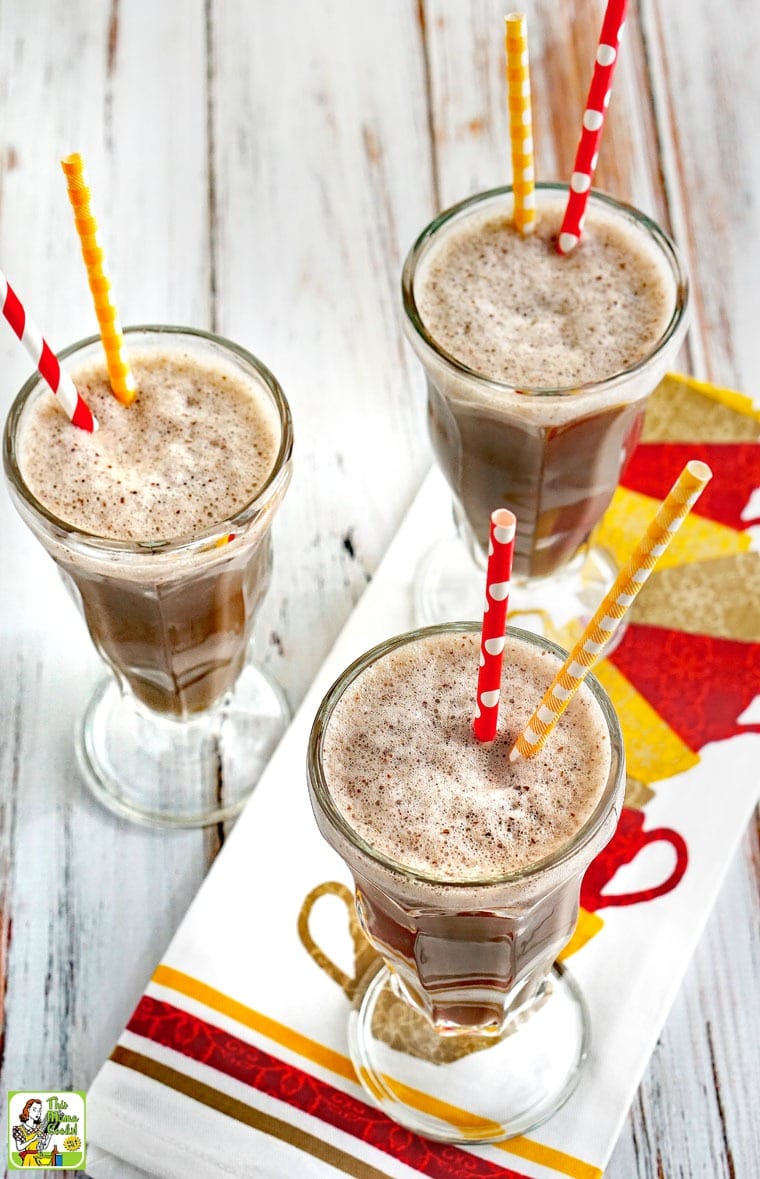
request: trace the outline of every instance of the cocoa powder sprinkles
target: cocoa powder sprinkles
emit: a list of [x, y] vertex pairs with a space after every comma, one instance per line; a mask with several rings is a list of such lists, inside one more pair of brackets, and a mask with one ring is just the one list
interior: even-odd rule
[[645, 233], [610, 210], [589, 206], [582, 242], [568, 257], [559, 256], [554, 246], [565, 202], [545, 202], [538, 208], [535, 233], [523, 237], [506, 217], [475, 212], [429, 249], [415, 281], [415, 296], [423, 323], [432, 337], [448, 353], [481, 375], [521, 388], [561, 388], [605, 379], [632, 366], [653, 351], [669, 322], [674, 299], [672, 278]]
[[332, 712], [323, 746], [323, 764], [328, 790], [353, 829], [373, 848], [415, 870], [462, 882], [520, 869], [549, 855], [564, 845], [590, 817], [607, 784], [611, 761], [609, 737], [601, 708], [585, 685], [574, 698], [543, 750], [532, 760], [509, 764], [510, 746], [536, 706], [560, 664], [553, 654], [510, 636], [505, 651], [502, 694], [515, 702], [501, 710], [496, 740], [489, 745], [476, 741], [472, 729], [473, 695], [478, 663], [479, 637], [476, 633], [430, 635], [393, 651], [363, 671]]
[[19, 466], [29, 489], [50, 511], [76, 529], [114, 540], [155, 541], [196, 534], [228, 519], [254, 498], [274, 466], [280, 443], [280, 428], [276, 409], [265, 389], [222, 357], [210, 359], [188, 349], [168, 348], [129, 352], [139, 395], [129, 407], [122, 406], [111, 393], [104, 361], [89, 362], [72, 370], [74, 380], [98, 419], [100, 428], [93, 434], [73, 429], [53, 398], [41, 395], [27, 413], [19, 450]]

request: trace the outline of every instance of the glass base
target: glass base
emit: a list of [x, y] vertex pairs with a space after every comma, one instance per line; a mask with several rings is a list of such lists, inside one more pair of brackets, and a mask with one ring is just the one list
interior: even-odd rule
[[[618, 574], [618, 567], [605, 549], [589, 545], [566, 566], [551, 577], [539, 578], [513, 579], [510, 590], [508, 619], [510, 623], [540, 635], [569, 649], [580, 635]], [[485, 587], [485, 565], [477, 565], [459, 536], [450, 536], [435, 543], [418, 564], [414, 587], [415, 625], [424, 626], [445, 622], [482, 619]], [[622, 640], [627, 624], [622, 622], [605, 653], [610, 654]]]
[[499, 1036], [437, 1035], [426, 1019], [395, 993], [392, 973], [384, 965], [370, 978], [360, 1004], [350, 1015], [349, 1040], [351, 1057], [364, 1089], [389, 1117], [410, 1130], [439, 1141], [469, 1144], [495, 1142], [527, 1132], [547, 1119], [568, 1099], [578, 1083], [589, 1046], [589, 1019], [584, 999], [572, 977], [563, 965], [555, 964], [531, 1005], [520, 1010]]
[[214, 708], [190, 720], [176, 720], [148, 711], [122, 692], [111, 677], [99, 684], [84, 712], [77, 736], [77, 755], [85, 780], [96, 797], [116, 814], [142, 824], [157, 827], [193, 828], [212, 825], [236, 817], [251, 793], [290, 720], [288, 704], [280, 687], [257, 667], [247, 663], [232, 689]]

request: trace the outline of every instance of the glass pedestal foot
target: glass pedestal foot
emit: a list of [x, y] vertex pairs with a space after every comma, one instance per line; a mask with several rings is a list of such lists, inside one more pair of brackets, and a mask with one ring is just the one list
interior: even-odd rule
[[247, 663], [231, 691], [212, 709], [188, 720], [177, 720], [146, 710], [130, 696], [123, 695], [112, 678], [100, 683], [85, 709], [77, 736], [77, 755], [84, 778], [95, 796], [112, 811], [133, 821], [149, 826], [186, 828], [209, 826], [232, 818], [240, 812], [291, 719], [287, 702], [279, 686], [256, 666]]
[[438, 1035], [423, 1016], [396, 995], [390, 971], [384, 965], [369, 979], [359, 1005], [350, 1016], [349, 1037], [351, 1057], [362, 1084], [375, 1103], [402, 1126], [432, 1139], [454, 1143], [494, 1142], [525, 1133], [544, 1121], [566, 1101], [578, 1083], [589, 1046], [589, 1023], [586, 1005], [570, 973], [556, 963], [532, 1004], [516, 1015], [499, 1036]]

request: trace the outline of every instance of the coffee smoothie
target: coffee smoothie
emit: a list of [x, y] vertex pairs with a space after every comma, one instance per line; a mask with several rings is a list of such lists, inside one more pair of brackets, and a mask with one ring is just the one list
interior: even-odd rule
[[[99, 430], [92, 434], [74, 429], [45, 389], [25, 401], [15, 433], [15, 462], [29, 496], [66, 531], [66, 538], [47, 535], [43, 542], [56, 560], [78, 600], [98, 651], [144, 706], [172, 717], [185, 718], [210, 707], [235, 681], [244, 662], [254, 614], [268, 584], [270, 561], [269, 526], [272, 512], [287, 486], [289, 443], [283, 436], [281, 410], [264, 378], [203, 336], [140, 333], [128, 352], [139, 392], [131, 406], [122, 406], [112, 395], [101, 349], [70, 364], [74, 380], [99, 421]], [[257, 497], [271, 487], [273, 502], [256, 506]]]
[[562, 185], [538, 185], [536, 231], [524, 237], [512, 225], [510, 191], [498, 190], [462, 203], [428, 227], [409, 256], [404, 273], [404, 296], [411, 341], [427, 369], [429, 430], [436, 456], [455, 496], [455, 510], [472, 549], [485, 551], [490, 513], [500, 505], [514, 511], [519, 522], [513, 572], [518, 579], [547, 577], [563, 567], [578, 551], [607, 508], [624, 467], [640, 436], [646, 399], [663, 374], [682, 330], [685, 282], [669, 239], [643, 215], [597, 193], [590, 198], [581, 244], [568, 256], [560, 256], [554, 247], [566, 202]]
[[130, 360], [140, 394], [130, 407], [120, 404], [111, 391], [104, 357], [72, 368], [72, 377], [98, 418], [99, 430], [93, 433], [72, 429], [53, 397], [40, 397], [29, 410], [19, 442], [19, 464], [28, 488], [49, 511], [79, 531], [115, 541], [155, 542], [195, 536], [233, 516], [256, 496], [273, 468], [281, 437], [276, 408], [258, 384], [221, 360], [173, 348], [131, 351]]
[[381, 854], [426, 877], [448, 882], [476, 881], [517, 872], [548, 857], [567, 844], [594, 811], [610, 772], [610, 744], [605, 719], [589, 690], [577, 694], [564, 714], [555, 736], [533, 759], [509, 763], [509, 751], [558, 668], [557, 659], [548, 650], [510, 638], [505, 648], [499, 728], [495, 741], [481, 744], [472, 733], [473, 690], [479, 655], [479, 636], [473, 632], [429, 636], [394, 651], [361, 673], [334, 709], [323, 745], [323, 763], [327, 784], [337, 808], [358, 835]]
[[414, 633], [384, 645], [389, 649], [351, 676], [329, 709], [319, 741], [324, 788], [340, 822], [327, 823], [315, 807], [320, 828], [350, 865], [356, 881], [358, 912], [371, 941], [395, 970], [412, 1002], [439, 1028], [499, 1029], [517, 994], [531, 995], [571, 936], [577, 919], [580, 878], [575, 851], [586, 865], [610, 837], [621, 802], [621, 757], [615, 720], [600, 702], [598, 688], [582, 687], [543, 749], [532, 760], [509, 763], [509, 752], [561, 663], [557, 649], [521, 631], [510, 631], [505, 650], [498, 732], [492, 744], [481, 744], [474, 738], [471, 721], [479, 653], [479, 628], [457, 624]]

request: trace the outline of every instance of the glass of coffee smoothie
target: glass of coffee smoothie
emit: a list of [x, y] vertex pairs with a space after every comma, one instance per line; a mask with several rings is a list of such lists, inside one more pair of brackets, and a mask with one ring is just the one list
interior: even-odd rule
[[127, 408], [112, 397], [100, 338], [94, 337], [71, 346], [61, 354], [100, 425], [94, 435], [74, 428], [37, 375], [24, 384], [9, 414], [4, 437], [4, 464], [13, 500], [22, 517], [53, 559], [85, 620], [95, 646], [113, 673], [99, 686], [84, 713], [76, 747], [85, 778], [98, 797], [116, 812], [144, 823], [166, 826], [202, 826], [229, 818], [240, 810], [288, 721], [288, 709], [280, 687], [247, 659], [253, 623], [270, 578], [270, 527], [290, 479], [293, 433], [289, 407], [277, 380], [261, 362], [231, 341], [188, 328], [148, 326], [125, 329], [127, 348], [138, 389], [137, 399]]
[[350, 1048], [357, 1074], [373, 1099], [400, 1123], [427, 1136], [449, 1141], [494, 1141], [525, 1132], [549, 1116], [573, 1091], [589, 1046], [588, 1012], [571, 974], [555, 960], [576, 928], [582, 875], [613, 834], [624, 796], [624, 752], [619, 724], [607, 694], [592, 676], [576, 695], [543, 749], [529, 761], [508, 762], [510, 750], [566, 654], [541, 636], [513, 628], [508, 629], [501, 689], [501, 715], [495, 742], [483, 745], [474, 738], [471, 721], [481, 632], [477, 623], [450, 623], [411, 632], [382, 643], [353, 663], [329, 690], [318, 711], [310, 737], [307, 778], [319, 830], [350, 868], [356, 886], [356, 908], [363, 930], [382, 958], [364, 979], [350, 1018]]
[[421, 563], [416, 586], [416, 610], [419, 623], [480, 617], [489, 514], [500, 506], [512, 510], [519, 520], [509, 611], [531, 628], [575, 638], [564, 624], [587, 621], [616, 575], [613, 560], [589, 539], [607, 508], [641, 432], [646, 401], [673, 360], [686, 329], [689, 284], [679, 254], [667, 235], [643, 213], [597, 191], [590, 195], [582, 240], [569, 256], [559, 256], [554, 246], [566, 202], [567, 187], [548, 183], [536, 186], [537, 230], [525, 237], [512, 226], [512, 193], [509, 187], [481, 193], [442, 213], [423, 231], [406, 259], [402, 280], [405, 328], [427, 376], [429, 429], [435, 455], [450, 487], [458, 536], [436, 546]]

